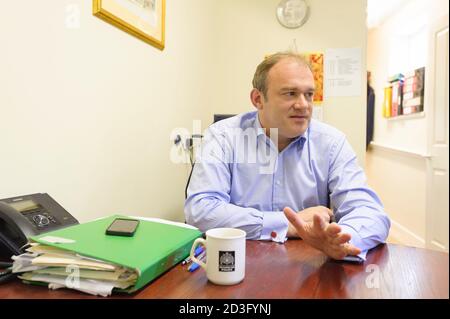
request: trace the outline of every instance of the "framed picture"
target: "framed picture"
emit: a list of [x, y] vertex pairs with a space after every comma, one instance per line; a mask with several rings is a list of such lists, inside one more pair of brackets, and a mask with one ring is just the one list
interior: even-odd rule
[[165, 0], [93, 0], [93, 14], [101, 19], [146, 42], [162, 50], [164, 49], [165, 33]]

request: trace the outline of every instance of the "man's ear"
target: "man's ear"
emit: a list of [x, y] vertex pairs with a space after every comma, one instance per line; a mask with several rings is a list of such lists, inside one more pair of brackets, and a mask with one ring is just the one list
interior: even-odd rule
[[262, 91], [261, 93], [258, 89], [254, 88], [251, 92], [250, 95], [251, 101], [254, 106], [259, 110], [261, 110], [263, 107], [263, 100]]

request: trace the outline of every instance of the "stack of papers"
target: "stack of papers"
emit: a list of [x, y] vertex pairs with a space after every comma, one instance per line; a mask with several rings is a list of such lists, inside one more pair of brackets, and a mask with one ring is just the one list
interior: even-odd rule
[[126, 289], [135, 285], [138, 275], [135, 270], [118, 265], [106, 262], [81, 255], [74, 252], [47, 245], [36, 243], [32, 243], [25, 253], [18, 256], [13, 256], [13, 273], [20, 273], [18, 277], [27, 283], [31, 283], [48, 285], [50, 289], [68, 288], [77, 290], [94, 295], [107, 296], [111, 295], [113, 289]]
[[195, 239], [201, 237], [202, 233], [197, 229], [187, 225], [158, 219], [140, 218], [140, 223], [134, 235], [130, 237], [120, 236], [113, 236], [105, 234], [106, 230], [116, 218], [128, 218], [127, 216], [113, 215], [88, 222], [59, 229], [28, 238], [30, 246], [21, 256], [14, 256], [13, 270], [25, 283], [45, 285], [51, 289], [68, 288], [95, 295], [108, 296], [115, 292], [121, 292], [132, 293], [142, 288], [188, 256], [192, 245]]

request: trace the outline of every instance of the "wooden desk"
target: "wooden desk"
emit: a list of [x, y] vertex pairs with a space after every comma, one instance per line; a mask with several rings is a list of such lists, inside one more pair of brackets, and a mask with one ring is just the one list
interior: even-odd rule
[[[187, 272], [187, 267], [179, 264], [140, 291], [132, 295], [113, 294], [112, 298], [178, 298], [182, 299], [201, 298], [268, 298], [272, 299], [287, 298], [449, 298], [449, 254], [423, 249], [407, 247], [391, 244], [379, 246], [370, 252], [366, 262], [360, 265], [331, 261], [318, 251], [310, 247], [300, 240], [290, 240], [283, 245], [270, 242], [247, 241], [246, 277], [242, 283], [234, 286], [219, 286], [209, 283], [202, 268], [193, 273]], [[26, 285], [17, 280], [0, 286], [0, 299], [16, 298], [97, 298], [77, 291], [65, 290], [51, 291], [44, 287]], [[379, 274], [377, 283], [376, 273]]]

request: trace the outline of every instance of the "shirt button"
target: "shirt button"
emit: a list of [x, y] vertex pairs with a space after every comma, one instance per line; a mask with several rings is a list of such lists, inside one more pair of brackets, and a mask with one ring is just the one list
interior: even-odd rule
[[274, 231], [271, 232], [271, 237], [274, 238], [278, 237], [277, 236], [277, 233]]
[[280, 186], [279, 185], [282, 183], [280, 181], [276, 181], [276, 185]]

